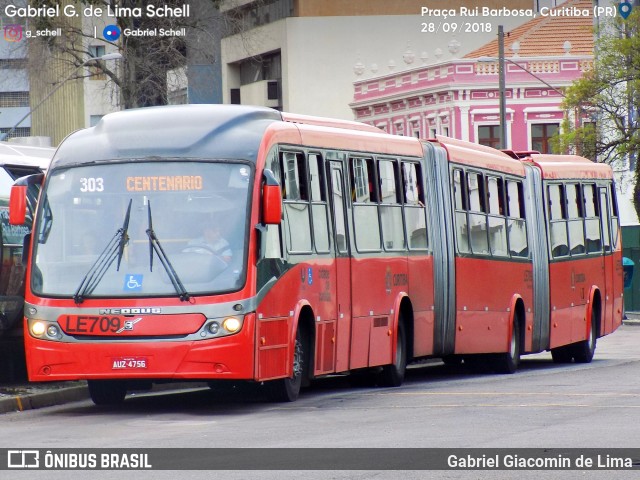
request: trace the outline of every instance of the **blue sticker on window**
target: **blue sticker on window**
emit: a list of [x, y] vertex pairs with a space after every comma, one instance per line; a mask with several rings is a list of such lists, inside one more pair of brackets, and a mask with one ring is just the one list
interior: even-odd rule
[[142, 289], [143, 278], [143, 274], [128, 274], [125, 276], [124, 287], [124, 291], [130, 292], [141, 291]]

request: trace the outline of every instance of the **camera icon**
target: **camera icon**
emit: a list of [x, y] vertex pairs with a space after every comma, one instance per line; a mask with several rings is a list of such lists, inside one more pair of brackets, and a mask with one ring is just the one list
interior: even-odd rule
[[3, 31], [4, 29], [4, 37], [5, 41], [12, 42], [19, 42], [23, 37], [23, 29], [22, 25], [16, 24], [10, 24], [4, 26]]

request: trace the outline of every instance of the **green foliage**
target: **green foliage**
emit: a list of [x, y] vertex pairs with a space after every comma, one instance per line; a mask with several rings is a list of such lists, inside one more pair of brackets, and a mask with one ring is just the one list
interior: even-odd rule
[[[640, 147], [640, 131], [638, 127], [638, 115], [640, 107], [640, 8], [635, 8], [626, 21], [617, 16], [612, 23], [604, 26], [595, 42], [594, 67], [565, 91], [566, 97], [562, 105], [571, 121], [567, 120], [563, 126], [563, 132], [555, 138], [555, 145], [559, 151], [575, 152], [597, 161], [612, 163], [631, 157], [637, 158]], [[590, 118], [592, 122], [582, 123], [574, 119]]]

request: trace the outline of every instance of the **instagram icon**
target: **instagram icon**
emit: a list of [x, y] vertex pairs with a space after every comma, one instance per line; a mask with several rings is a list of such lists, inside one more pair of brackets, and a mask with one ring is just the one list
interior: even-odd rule
[[22, 26], [18, 24], [10, 24], [4, 26], [4, 39], [9, 42], [18, 42], [23, 38], [23, 33]]

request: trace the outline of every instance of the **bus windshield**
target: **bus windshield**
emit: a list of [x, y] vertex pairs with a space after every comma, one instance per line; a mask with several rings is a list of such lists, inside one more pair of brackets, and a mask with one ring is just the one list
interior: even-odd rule
[[34, 293], [45, 296], [73, 296], [77, 303], [88, 297], [176, 296], [186, 300], [190, 295], [216, 294], [240, 289], [244, 285], [248, 194], [252, 169], [250, 164], [235, 162], [179, 161], [148, 162], [138, 161], [57, 169], [51, 172], [42, 196], [35, 234], [31, 287]]

